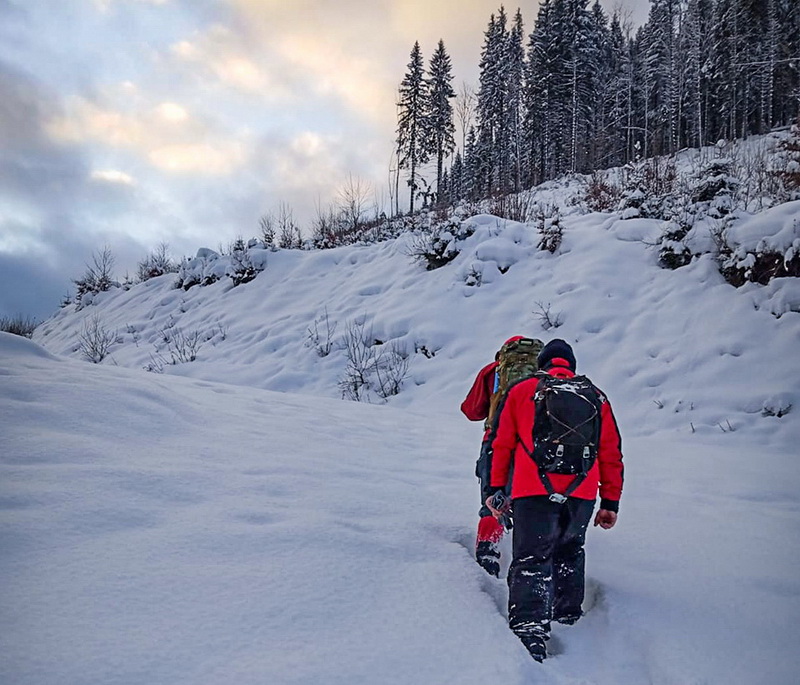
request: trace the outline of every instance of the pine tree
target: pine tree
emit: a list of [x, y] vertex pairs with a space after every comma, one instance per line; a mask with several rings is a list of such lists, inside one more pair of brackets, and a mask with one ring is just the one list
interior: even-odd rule
[[605, 91], [605, 99], [609, 109], [607, 117], [606, 143], [601, 152], [602, 156], [598, 160], [599, 168], [621, 166], [630, 160], [630, 146], [629, 142], [632, 110], [633, 75], [631, 70], [630, 41], [625, 35], [618, 15], [613, 14], [609, 29], [609, 39], [607, 75], [601, 75], [600, 78], [607, 78], [608, 85]]
[[595, 47], [593, 42], [592, 19], [586, 8], [588, 0], [565, 0], [566, 35], [569, 40], [566, 46], [566, 65], [568, 77], [569, 99], [567, 104], [569, 132], [569, 146], [567, 152], [566, 169], [571, 172], [587, 170], [585, 164], [585, 146], [589, 113], [593, 105], [592, 98], [592, 85], [594, 80], [595, 62]]
[[508, 132], [505, 126], [507, 122], [507, 45], [508, 41], [507, 20], [504, 8], [501, 7], [497, 16], [492, 15], [485, 36], [480, 65], [479, 86], [476, 109], [477, 121], [477, 142], [476, 149], [481, 163], [479, 196], [489, 196], [497, 190], [505, 175]]
[[429, 110], [429, 95], [419, 43], [415, 42], [410, 55], [411, 59], [408, 65], [408, 70], [400, 86], [398, 107], [399, 113], [396, 144], [399, 154], [399, 166], [409, 170], [410, 206], [409, 212], [413, 215], [415, 198], [419, 184], [418, 179], [418, 168], [428, 161], [430, 146], [426, 115]]
[[450, 202], [455, 203], [464, 198], [463, 182], [464, 168], [461, 152], [457, 151], [454, 157], [449, 176], [450, 181], [449, 194]]
[[677, 42], [677, 27], [679, 23], [679, 11], [678, 0], [653, 0], [650, 7], [649, 19], [642, 32], [642, 47], [644, 59], [646, 90], [646, 110], [647, 128], [650, 133], [646, 155], [668, 154], [678, 149], [678, 118], [680, 95], [680, 71], [678, 67]]
[[524, 35], [523, 18], [518, 8], [510, 34], [508, 35], [506, 84], [507, 102], [505, 129], [507, 133], [505, 149], [502, 153], [507, 162], [504, 166], [506, 172], [500, 181], [501, 192], [518, 192], [521, 188], [522, 175], [523, 133], [523, 103], [524, 99], [523, 80], [525, 64]]
[[680, 29], [678, 43], [680, 62], [683, 66], [682, 80], [683, 84], [681, 106], [682, 115], [681, 128], [681, 144], [697, 147], [701, 146], [707, 142], [707, 112], [709, 93], [709, 82], [705, 67], [707, 59], [704, 49], [708, 44], [710, 27], [711, 0], [688, 0], [684, 17]]
[[481, 194], [481, 185], [484, 165], [478, 144], [476, 131], [474, 127], [470, 127], [466, 137], [466, 141], [462, 177], [462, 188], [463, 196], [470, 200], [475, 200], [480, 198]]
[[590, 32], [589, 41], [591, 48], [590, 56], [591, 79], [589, 84], [590, 92], [590, 101], [588, 109], [587, 134], [585, 147], [586, 151], [585, 171], [590, 171], [608, 166], [614, 145], [611, 129], [615, 101], [618, 96], [616, 92], [616, 63], [612, 58], [612, 37], [607, 18], [598, 0], [595, 0], [590, 12]]
[[534, 29], [530, 35], [528, 45], [528, 53], [524, 75], [524, 114], [523, 131], [527, 162], [525, 180], [528, 185], [535, 185], [555, 175], [554, 162], [554, 142], [557, 125], [555, 87], [558, 59], [558, 40], [555, 32], [553, 0], [543, 0], [540, 6]]
[[427, 127], [430, 132], [431, 144], [431, 153], [436, 156], [437, 167], [436, 194], [438, 202], [442, 195], [443, 163], [445, 157], [455, 149], [455, 128], [453, 120], [453, 108], [450, 100], [456, 96], [451, 84], [452, 74], [451, 60], [446, 51], [444, 42], [440, 39], [437, 49], [431, 58], [427, 83], [430, 107], [427, 117]]

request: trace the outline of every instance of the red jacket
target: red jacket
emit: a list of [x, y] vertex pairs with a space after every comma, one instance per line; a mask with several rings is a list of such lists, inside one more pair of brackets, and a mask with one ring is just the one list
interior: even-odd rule
[[[533, 399], [539, 379], [531, 378], [512, 387], [509, 391], [502, 409], [492, 447], [491, 485], [498, 488], [506, 486], [512, 461], [514, 465], [511, 497], [515, 498], [548, 494], [540, 478], [536, 464], [525, 450], [523, 443], [532, 453], [533, 447], [532, 440], [535, 408]], [[570, 496], [582, 499], [595, 500], [599, 491], [602, 499], [601, 508], [617, 512], [622, 489], [624, 472], [621, 449], [621, 439], [611, 407], [605, 395], [600, 391], [601, 405], [601, 425], [598, 457], [585, 479]], [[576, 476], [560, 474], [547, 474], [556, 492], [563, 493]], [[551, 375], [570, 378], [576, 374], [564, 366], [555, 366], [548, 370]]]
[[495, 376], [495, 372], [498, 362], [494, 361], [482, 368], [477, 375], [470, 390], [460, 407], [463, 414], [471, 421], [479, 421], [488, 418], [491, 397], [494, 391]]

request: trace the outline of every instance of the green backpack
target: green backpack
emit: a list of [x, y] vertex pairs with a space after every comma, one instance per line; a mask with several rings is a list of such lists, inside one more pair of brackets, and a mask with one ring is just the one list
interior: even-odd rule
[[537, 339], [527, 338], [521, 338], [504, 344], [499, 351], [497, 357], [498, 364], [495, 374], [494, 391], [490, 399], [489, 413], [485, 423], [486, 430], [492, 427], [498, 408], [510, 387], [518, 381], [534, 376], [538, 370], [537, 358], [543, 346], [543, 342]]

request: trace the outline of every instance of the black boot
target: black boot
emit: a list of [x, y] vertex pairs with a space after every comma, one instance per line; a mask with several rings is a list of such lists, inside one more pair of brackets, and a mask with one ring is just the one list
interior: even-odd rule
[[529, 634], [527, 635], [520, 635], [518, 636], [534, 660], [541, 663], [546, 657], [546, 641], [544, 636], [537, 634]]
[[476, 560], [479, 565], [491, 575], [498, 577], [500, 570], [500, 553], [497, 547], [497, 544], [492, 542], [483, 540], [478, 542], [476, 546]]

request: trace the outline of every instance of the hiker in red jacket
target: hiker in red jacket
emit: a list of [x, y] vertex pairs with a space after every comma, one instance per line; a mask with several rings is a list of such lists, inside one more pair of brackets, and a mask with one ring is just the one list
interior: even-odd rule
[[[490, 444], [487, 440], [490, 431], [487, 425], [481, 446], [480, 455], [477, 461], [475, 475], [480, 480], [481, 504], [476, 541], [476, 561], [491, 575], [498, 576], [500, 571], [500, 558], [499, 543], [504, 533], [504, 528], [485, 504], [486, 498], [491, 494], [490, 479], [491, 462], [489, 452]], [[489, 417], [491, 399], [495, 389], [495, 375], [498, 364], [496, 353], [494, 361], [486, 365], [479, 371], [467, 395], [460, 408], [463, 414], [471, 421], [484, 421]], [[523, 339], [523, 336], [512, 336], [504, 344]]]
[[[496, 517], [501, 515], [509, 505], [494, 508], [492, 497], [506, 488], [513, 462], [510, 506], [513, 512], [513, 560], [508, 573], [509, 599], [509, 626], [538, 662], [546, 657], [545, 641], [549, 638], [551, 620], [570, 625], [580, 618], [584, 592], [585, 559], [584, 542], [599, 486], [600, 505], [593, 524], [607, 530], [615, 526], [623, 482], [623, 468], [620, 436], [610, 404], [603, 393], [595, 388], [600, 423], [597, 456], [586, 476], [544, 472], [533, 459], [533, 435], [536, 407], [534, 400], [539, 379], [534, 377], [514, 385], [506, 395], [492, 439], [491, 494], [484, 502]], [[576, 361], [571, 347], [563, 340], [557, 339], [548, 343], [538, 356], [539, 369], [555, 377], [575, 378]]]

